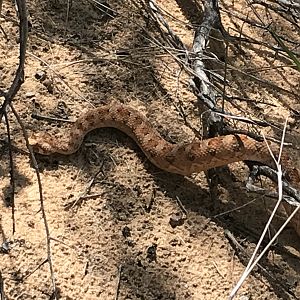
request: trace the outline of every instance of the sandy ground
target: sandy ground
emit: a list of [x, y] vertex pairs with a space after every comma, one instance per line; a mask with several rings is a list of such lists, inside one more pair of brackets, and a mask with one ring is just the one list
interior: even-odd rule
[[[244, 164], [238, 163], [220, 171], [216, 194], [212, 198], [205, 174], [183, 177], [165, 173], [150, 164], [133, 141], [116, 129], [100, 129], [89, 134], [80, 150], [72, 156], [37, 157], [43, 188], [46, 214], [51, 236], [51, 249], [55, 280], [61, 299], [226, 299], [242, 272], [270, 213], [269, 206], [274, 202], [269, 197], [247, 192], [245, 186], [248, 170]], [[112, 9], [109, 16], [90, 1], [74, 1], [68, 15], [67, 1], [28, 1], [31, 25], [26, 66], [25, 82], [14, 101], [14, 105], [29, 132], [47, 131], [61, 137], [68, 123], [57, 121], [45, 121], [32, 118], [33, 114], [73, 120], [83, 111], [113, 98], [141, 110], [168, 141], [179, 142], [194, 140], [193, 128], [201, 130], [200, 113], [195, 107], [196, 100], [188, 85], [189, 76], [180, 70], [179, 66], [154, 43], [159, 34], [145, 13], [131, 1], [108, 1]], [[15, 218], [16, 232], [12, 232], [11, 191], [6, 131], [4, 122], [0, 127], [1, 247], [0, 269], [3, 280], [6, 299], [53, 299], [49, 265], [46, 261], [47, 253], [44, 221], [42, 217], [36, 176], [28, 157], [21, 130], [13, 116], [9, 114], [14, 151], [15, 179]], [[299, 117], [288, 108], [299, 109], [299, 74], [291, 66], [289, 60], [260, 45], [242, 43], [242, 47], [229, 46], [228, 63], [232, 68], [226, 76], [229, 81], [228, 94], [241, 98], [226, 104], [226, 109], [240, 115], [267, 121], [277, 126], [264, 131], [278, 140], [286, 117], [289, 121], [287, 139], [299, 147]], [[254, 271], [242, 287], [236, 299], [300, 299], [299, 272], [299, 239], [292, 229], [288, 228]], [[4, 90], [9, 87], [18, 61], [17, 24], [13, 6], [5, 2], [2, 10], [1, 25], [7, 37], [0, 33], [0, 88]], [[177, 19], [167, 18], [168, 22], [190, 50], [194, 33], [190, 25], [199, 23], [201, 13], [192, 1], [161, 0], [156, 2]], [[241, 30], [255, 40], [275, 43], [269, 35], [238, 20], [236, 16], [246, 16], [257, 21], [251, 8], [242, 0], [220, 2], [223, 25], [237, 36]], [[279, 33], [299, 43], [299, 31], [277, 15], [270, 15], [258, 5], [257, 10], [266, 21], [272, 16]], [[244, 254], [227, 237], [224, 230], [229, 230], [244, 249]], [[186, 215], [178, 226], [170, 226], [173, 214]], [[270, 233], [272, 235], [285, 218], [283, 214], [277, 217]], [[290, 149], [296, 164], [299, 157], [299, 150]], [[182, 116], [183, 111], [191, 127], [186, 126]], [[231, 123], [239, 128], [250, 129], [242, 124]], [[224, 53], [218, 42], [216, 49]]]

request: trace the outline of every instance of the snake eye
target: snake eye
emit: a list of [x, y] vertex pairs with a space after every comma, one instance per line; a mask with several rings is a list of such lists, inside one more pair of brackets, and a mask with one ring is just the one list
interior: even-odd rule
[[187, 156], [188, 160], [193, 161], [197, 158], [196, 157], [193, 153], [189, 152], [188, 152]]

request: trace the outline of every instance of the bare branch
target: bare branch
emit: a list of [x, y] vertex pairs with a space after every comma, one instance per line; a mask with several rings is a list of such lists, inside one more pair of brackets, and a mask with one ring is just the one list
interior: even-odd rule
[[13, 103], [10, 103], [10, 107], [19, 124], [21, 127], [26, 144], [26, 146], [29, 151], [29, 156], [34, 169], [36, 173], [39, 191], [39, 195], [41, 208], [42, 217], [43, 217], [46, 235], [47, 255], [47, 262], [48, 260], [51, 275], [51, 279], [53, 287], [53, 293], [55, 298], [53, 299], [58, 299], [57, 291], [56, 286], [54, 274], [54, 270], [52, 261], [51, 246], [50, 242], [51, 242], [50, 232], [49, 228], [45, 211], [44, 202], [42, 183], [41, 180], [38, 165], [34, 154], [28, 140], [28, 135], [24, 125], [16, 110], [14, 108], [12, 104]]
[[7, 106], [11, 103], [15, 95], [16, 95], [24, 81], [24, 69], [27, 43], [28, 27], [26, 0], [16, 0], [16, 1], [20, 23], [19, 24], [19, 35], [20, 49], [19, 62], [17, 70], [13, 81], [7, 93], [4, 93], [4, 97], [5, 99], [0, 109], [0, 123], [1, 121]]
[[15, 213], [14, 215], [15, 209], [15, 198], [14, 200], [15, 192], [15, 187], [14, 168], [14, 164], [12, 152], [11, 138], [10, 131], [9, 119], [8, 118], [6, 110], [4, 113], [4, 116], [6, 124], [6, 128], [8, 140], [9, 157], [10, 171], [10, 179], [11, 189], [10, 193], [11, 197], [9, 201], [10, 201], [10, 203], [12, 211], [13, 231], [14, 234], [15, 232]]

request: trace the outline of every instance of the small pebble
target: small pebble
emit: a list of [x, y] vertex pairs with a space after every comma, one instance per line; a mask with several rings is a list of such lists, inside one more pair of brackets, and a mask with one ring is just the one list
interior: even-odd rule
[[40, 81], [42, 81], [46, 79], [46, 72], [42, 70], [38, 70], [35, 75], [35, 78]]
[[31, 98], [35, 97], [35, 93], [33, 92], [27, 92], [25, 95], [26, 98]]

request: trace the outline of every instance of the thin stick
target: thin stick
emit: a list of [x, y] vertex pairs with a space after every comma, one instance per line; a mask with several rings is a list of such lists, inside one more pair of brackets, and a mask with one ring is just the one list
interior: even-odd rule
[[58, 118], [47, 116], [41, 115], [34, 113], [30, 115], [32, 116], [31, 117], [38, 120], [52, 121], [57, 122], [74, 123], [75, 121], [70, 120], [66, 119]]
[[0, 292], [1, 300], [5, 300], [4, 287], [4, 281], [2, 276], [2, 272], [0, 270]]
[[122, 268], [124, 266], [120, 265], [118, 269], [118, 278], [117, 285], [116, 289], [115, 300], [118, 300], [119, 297], [120, 285], [121, 280]]
[[99, 170], [96, 172], [85, 188], [85, 189], [76, 199], [69, 203], [64, 206], [67, 208], [73, 208], [79, 203], [85, 199], [87, 199], [95, 197], [100, 195], [102, 194], [87, 195], [90, 193], [92, 185], [93, 185], [98, 175], [102, 172], [103, 175], [103, 164], [105, 163], [102, 163]]
[[64, 37], [66, 37], [67, 30], [68, 28], [69, 20], [69, 16], [72, 4], [72, 0], [68, 0], [67, 3], [67, 8], [66, 19], [65, 24]]
[[13, 229], [13, 235], [15, 232], [15, 197], [14, 199], [15, 193], [15, 184], [14, 163], [13, 159], [11, 142], [10, 129], [9, 121], [8, 118], [6, 110], [4, 113], [4, 117], [5, 119], [7, 132], [8, 144], [9, 159], [10, 169], [10, 176], [11, 194], [10, 204], [12, 209], [12, 213]]
[[[266, 252], [272, 245], [276, 240], [280, 234], [285, 228], [290, 221], [298, 211], [300, 208], [300, 204], [292, 213], [289, 217], [280, 228], [278, 231], [266, 246], [257, 258], [249, 268], [245, 270], [245, 272], [241, 278], [239, 282], [240, 283], [244, 282], [244, 281], [249, 275], [255, 266], [265, 254]], [[241, 285], [239, 284], [237, 284], [230, 294], [229, 299], [229, 300], [233, 299], [233, 298], [239, 289]]]
[[[296, 296], [290, 291], [290, 290], [286, 288], [286, 286], [277, 279], [265, 268], [260, 264], [258, 263], [257, 265], [263, 273], [276, 282], [276, 283], [279, 287], [281, 289], [286, 293], [287, 293], [290, 295]], [[242, 254], [243, 255], [244, 255], [246, 259], [250, 256], [246, 251], [242, 245], [238, 242], [234, 236], [230, 231], [226, 229], [224, 232], [224, 233], [226, 236]]]
[[[281, 147], [278, 160], [276, 159], [269, 146], [266, 140], [265, 140], [271, 156], [275, 163], [276, 164], [278, 181], [278, 200], [266, 225], [263, 231], [254, 251], [252, 255], [244, 272], [236, 285], [230, 294], [229, 299], [233, 299], [233, 298], [239, 289], [254, 267], [258, 262], [262, 256], [263, 252], [264, 254], [276, 239], [280, 233], [285, 227], [282, 226], [280, 229], [271, 240], [273, 242], [267, 245], [262, 252], [255, 261], [254, 260], [256, 256], [264, 238], [268, 230], [278, 208], [281, 203], [283, 198], [282, 177], [282, 171], [280, 163], [280, 158], [283, 145], [281, 144]], [[284, 140], [287, 124], [287, 120], [286, 120], [282, 136], [282, 142], [283, 144]], [[300, 204], [294, 211], [292, 215], [294, 215], [296, 211], [300, 208]], [[291, 215], [288, 219], [289, 220], [291, 219]]]
[[51, 280], [52, 282], [54, 299], [58, 299], [53, 266], [52, 259], [50, 240], [51, 240], [50, 236], [50, 232], [49, 228], [45, 211], [43, 193], [42, 184], [39, 171], [38, 165], [35, 156], [29, 143], [28, 138], [27, 132], [23, 123], [21, 119], [11, 103], [10, 102], [10, 106], [12, 110], [12, 111], [21, 127], [27, 148], [29, 152], [29, 156], [34, 169], [35, 170], [38, 184], [40, 202], [42, 217], [43, 217], [46, 235], [47, 255], [47, 262], [48, 260], [51, 276]]
[[22, 278], [23, 281], [27, 279], [28, 278], [33, 274], [39, 269], [46, 263], [48, 262], [48, 259], [44, 259], [43, 261], [30, 272], [24, 276]]

